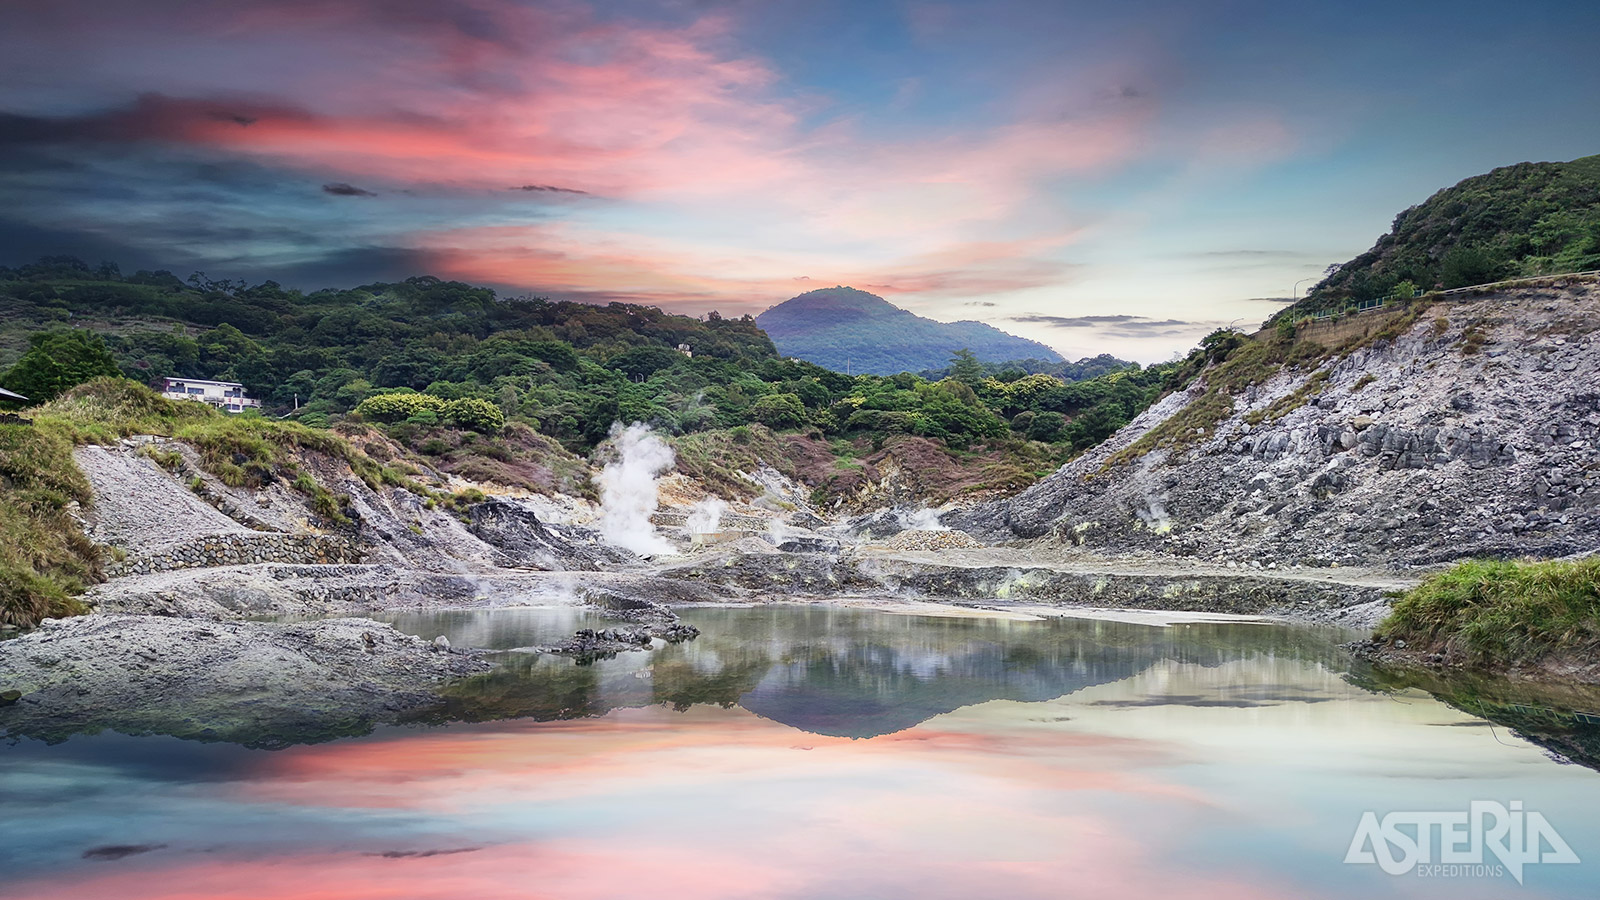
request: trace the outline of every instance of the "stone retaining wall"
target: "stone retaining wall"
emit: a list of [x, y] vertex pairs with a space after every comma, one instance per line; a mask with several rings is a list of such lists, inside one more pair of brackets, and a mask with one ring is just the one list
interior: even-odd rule
[[359, 563], [364, 555], [356, 543], [346, 538], [324, 535], [273, 533], [220, 534], [198, 539], [153, 552], [130, 557], [106, 567], [106, 574], [111, 577], [184, 569], [262, 563], [312, 564]]
[[1040, 567], [1004, 566], [960, 566], [883, 557], [840, 557], [817, 554], [742, 554], [691, 563], [665, 572], [665, 576], [782, 595], [822, 595], [886, 593], [902, 597], [946, 601], [1008, 600], [1051, 605], [1226, 613], [1290, 615], [1303, 619], [1331, 620], [1339, 610], [1384, 599], [1383, 588], [1266, 574], [1237, 575], [1208, 572], [1158, 574], [1069, 572]]

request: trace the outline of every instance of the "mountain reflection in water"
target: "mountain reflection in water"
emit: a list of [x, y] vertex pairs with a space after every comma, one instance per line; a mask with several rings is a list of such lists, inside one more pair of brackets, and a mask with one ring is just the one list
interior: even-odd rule
[[[1002, 618], [908, 616], [830, 606], [778, 606], [747, 609], [685, 609], [683, 619], [700, 627], [703, 635], [694, 641], [578, 667], [561, 658], [511, 654], [498, 671], [463, 682], [453, 689], [449, 704], [422, 717], [430, 721], [478, 721], [514, 717], [548, 719], [603, 714], [611, 709], [663, 704], [682, 711], [698, 703], [737, 707], [814, 734], [867, 738], [900, 731], [943, 713], [996, 699], [1042, 701], [1133, 675], [1162, 660], [1211, 666], [1247, 654], [1332, 666], [1344, 657], [1327, 633], [1257, 624], [1193, 623], [1165, 628], [1096, 619], [1054, 618], [1041, 621]], [[493, 645], [474, 618], [450, 614], [410, 614], [392, 620], [403, 630]], [[1255, 685], [1241, 703], [1275, 702]]]
[[[225, 898], [232, 900], [484, 900], [637, 898], [1067, 898], [1254, 900], [1593, 898], [1600, 883], [1600, 777], [1407, 684], [1352, 681], [1335, 633], [1273, 625], [1199, 624], [1164, 628], [1099, 621], [935, 618], [822, 607], [687, 610], [704, 635], [694, 642], [579, 666], [563, 659], [512, 652], [502, 669], [464, 684], [429, 722], [277, 751], [110, 733], [0, 746], [0, 897], [34, 900]], [[1507, 877], [1401, 877], [1342, 861], [1363, 812], [1466, 809], [1472, 800], [1520, 801], [1547, 817], [1584, 863], [1530, 866], [1522, 886]], [[398, 616], [395, 624], [424, 636], [508, 648], [544, 642], [585, 623], [568, 612], [504, 610]]]

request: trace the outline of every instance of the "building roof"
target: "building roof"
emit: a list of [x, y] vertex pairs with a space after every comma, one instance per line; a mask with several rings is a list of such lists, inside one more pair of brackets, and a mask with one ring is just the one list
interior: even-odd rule
[[26, 401], [29, 399], [22, 395], [0, 388], [0, 399]]
[[164, 379], [167, 383], [179, 382], [177, 383], [200, 385], [211, 385], [227, 387], [242, 387], [241, 383], [195, 378], [187, 378], [175, 376], [171, 376]]

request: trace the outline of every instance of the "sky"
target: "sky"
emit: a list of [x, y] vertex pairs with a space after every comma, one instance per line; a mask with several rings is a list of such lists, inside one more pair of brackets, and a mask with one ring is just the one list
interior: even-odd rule
[[59, 253], [215, 278], [269, 279], [308, 290], [430, 274], [493, 286], [504, 294], [647, 303], [683, 313], [753, 314], [809, 289], [851, 284], [935, 320], [978, 319], [1049, 345], [1069, 358], [1106, 352], [1148, 363], [1172, 357], [1218, 326], [1258, 324], [1325, 269], [1368, 248], [1400, 211], [1459, 179], [1523, 160], [1565, 160], [1600, 152], [1598, 4], [1571, 1], [1258, 2], [1251, 0], [1124, 2], [738, 2], [521, 2], [517, 0], [140, 0], [0, 0], [0, 264]]

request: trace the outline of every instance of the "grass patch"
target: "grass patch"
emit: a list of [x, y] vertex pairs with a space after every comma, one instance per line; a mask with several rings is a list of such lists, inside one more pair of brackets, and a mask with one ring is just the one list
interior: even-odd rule
[[85, 609], [74, 596], [88, 584], [100, 580], [103, 560], [97, 547], [83, 535], [69, 511], [73, 501], [86, 505], [91, 497], [90, 485], [71, 459], [73, 444], [59, 430], [16, 424], [0, 424], [0, 623], [28, 627], [44, 618], [80, 614]]
[[138, 454], [149, 458], [164, 469], [173, 472], [181, 470], [183, 463], [182, 455], [176, 451], [159, 448], [149, 445], [144, 445], [137, 450]]
[[1400, 599], [1377, 633], [1386, 639], [1404, 639], [1412, 646], [1454, 656], [1476, 665], [1513, 666], [1534, 663], [1550, 655], [1591, 656], [1600, 645], [1600, 557], [1574, 561], [1526, 562], [1473, 560], [1430, 576]]
[[1302, 406], [1312, 397], [1319, 393], [1329, 379], [1329, 372], [1319, 371], [1309, 378], [1305, 384], [1289, 394], [1279, 398], [1264, 409], [1254, 411], [1246, 415], [1245, 421], [1253, 426], [1275, 422], [1294, 410]]

